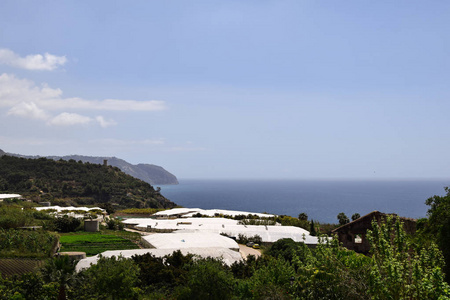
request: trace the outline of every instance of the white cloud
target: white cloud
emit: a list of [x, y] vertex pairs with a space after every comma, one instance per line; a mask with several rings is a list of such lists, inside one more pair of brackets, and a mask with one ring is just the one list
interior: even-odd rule
[[209, 149], [202, 147], [185, 147], [181, 146], [179, 147], [172, 147], [168, 149], [169, 151], [178, 152], [193, 152], [202, 151], [206, 151]]
[[64, 65], [67, 61], [66, 56], [58, 56], [47, 53], [43, 55], [40, 54], [28, 55], [24, 57], [20, 57], [19, 55], [8, 49], [2, 48], [4, 49], [0, 49], [0, 64], [6, 64], [15, 67], [30, 70], [45, 70], [50, 71]]
[[65, 126], [80, 125], [84, 125], [89, 124], [92, 120], [91, 118], [77, 114], [64, 112], [48, 120], [47, 124], [50, 125]]
[[92, 142], [98, 143], [99, 142], [104, 145], [115, 146], [125, 146], [144, 145], [148, 146], [153, 145], [161, 145], [165, 144], [164, 140], [162, 139], [153, 139], [133, 140], [112, 139], [103, 139], [99, 140], [96, 140]]
[[17, 79], [14, 75], [3, 73], [0, 77], [0, 106], [12, 106], [24, 101], [30, 101], [34, 102], [40, 107], [47, 110], [91, 110], [114, 111], [158, 111], [165, 110], [166, 106], [164, 101], [150, 100], [139, 101], [133, 100], [119, 100], [115, 99], [95, 100], [87, 100], [80, 98], [62, 98], [62, 89], [54, 89], [45, 84], [40, 87], [36, 86], [34, 82], [26, 79]]
[[98, 116], [95, 118], [98, 123], [99, 123], [102, 128], [106, 128], [110, 126], [116, 125], [117, 123], [113, 120], [104, 120], [106, 119], [102, 116]]
[[70, 113], [64, 112], [52, 118], [48, 121], [49, 126], [50, 125], [64, 126], [81, 125], [85, 125], [91, 122], [92, 120], [91, 118], [74, 113]]
[[[102, 127], [105, 128], [116, 124], [115, 120], [107, 119], [103, 116], [91, 117], [83, 116], [77, 112], [82, 111], [86, 112], [93, 111], [160, 111], [166, 109], [165, 101], [148, 100], [144, 101], [128, 100], [107, 99], [103, 100], [88, 100], [80, 98], [64, 98], [62, 90], [52, 88], [45, 84], [38, 86], [31, 80], [17, 78], [13, 75], [4, 73], [0, 75], [0, 107], [8, 108], [8, 115], [47, 121], [48, 125], [62, 126], [83, 124], [87, 124], [94, 120]], [[51, 112], [58, 114], [55, 118]]]
[[14, 106], [8, 111], [8, 115], [18, 116], [26, 118], [41, 120], [46, 120], [50, 117], [49, 116], [45, 111], [38, 107], [35, 103], [31, 102], [22, 102]]

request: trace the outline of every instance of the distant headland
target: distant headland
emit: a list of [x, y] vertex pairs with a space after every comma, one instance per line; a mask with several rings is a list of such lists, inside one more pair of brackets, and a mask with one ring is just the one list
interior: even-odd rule
[[86, 162], [97, 164], [103, 164], [106, 159], [107, 164], [118, 168], [125, 173], [134, 177], [142, 180], [152, 185], [169, 185], [178, 184], [177, 177], [163, 168], [163, 167], [151, 164], [145, 164], [143, 163], [134, 165], [122, 159], [115, 157], [100, 157], [76, 155], [56, 156], [34, 156], [17, 154], [4, 152], [4, 151], [0, 149], [0, 156], [5, 155], [27, 158], [35, 158], [44, 157], [55, 160], [72, 160]]

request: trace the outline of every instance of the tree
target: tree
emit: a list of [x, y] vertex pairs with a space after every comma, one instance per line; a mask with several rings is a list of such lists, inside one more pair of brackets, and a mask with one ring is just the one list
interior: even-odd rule
[[348, 217], [345, 215], [346, 214], [342, 212], [337, 215], [337, 219], [339, 220], [339, 224], [342, 225], [344, 225], [350, 222]]
[[354, 221], [359, 218], [360, 218], [360, 214], [358, 213], [354, 213], [351, 218], [352, 218], [352, 221]]
[[59, 285], [59, 294], [57, 299], [60, 300], [66, 299], [66, 291], [74, 280], [75, 276], [75, 261], [66, 255], [62, 255], [62, 256], [54, 258], [48, 261], [46, 265], [43, 267], [42, 272], [44, 280], [48, 283], [53, 282], [57, 282]]
[[[125, 258], [121, 256], [117, 257], [113, 256], [109, 258], [101, 256], [96, 265], [93, 265], [88, 269], [82, 272], [84, 277], [84, 281], [82, 286], [84, 289], [83, 293], [88, 293], [90, 299], [137, 299], [140, 290], [137, 288], [139, 275], [139, 269], [137, 265], [133, 260]], [[74, 298], [81, 298], [80, 295]]]
[[293, 253], [293, 259], [292, 264], [296, 271], [292, 285], [291, 292], [295, 293], [295, 299], [351, 299], [358, 300], [371, 299], [367, 294], [367, 280], [370, 269], [369, 258], [346, 249], [340, 245], [337, 239], [320, 239], [316, 249], [312, 250], [303, 243], [299, 243], [298, 247]]
[[77, 218], [66, 215], [62, 216], [64, 217], [55, 218], [55, 226], [57, 231], [62, 232], [72, 232], [76, 230], [81, 224], [81, 221]]
[[303, 212], [298, 215], [298, 219], [301, 220], [307, 221], [308, 219], [308, 215], [305, 213]]
[[189, 266], [189, 271], [187, 275], [187, 285], [179, 291], [179, 295], [175, 298], [180, 299], [231, 299], [233, 294], [234, 279], [232, 273], [223, 266], [223, 262], [219, 260], [210, 258], [200, 259]]
[[315, 230], [315, 225], [313, 221], [314, 220], [311, 220], [310, 225], [310, 235], [315, 236], [317, 235], [316, 228]]

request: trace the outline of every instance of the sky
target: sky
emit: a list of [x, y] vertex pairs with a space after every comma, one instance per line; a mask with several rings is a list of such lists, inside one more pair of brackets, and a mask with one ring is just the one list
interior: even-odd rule
[[0, 148], [6, 152], [30, 155], [67, 155], [116, 156], [134, 164], [147, 163], [159, 165], [180, 178], [225, 179], [417, 179], [450, 178], [450, 1], [309, 1], [233, 1], [40, 1], [2, 0], [0, 4]]

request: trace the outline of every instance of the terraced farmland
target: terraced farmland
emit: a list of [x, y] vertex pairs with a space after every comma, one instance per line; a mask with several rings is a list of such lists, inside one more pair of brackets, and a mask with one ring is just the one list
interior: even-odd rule
[[35, 271], [37, 269], [43, 266], [46, 260], [33, 259], [15, 258], [2, 258], [0, 261], [0, 273], [2, 276], [6, 276], [19, 275]]

